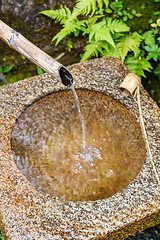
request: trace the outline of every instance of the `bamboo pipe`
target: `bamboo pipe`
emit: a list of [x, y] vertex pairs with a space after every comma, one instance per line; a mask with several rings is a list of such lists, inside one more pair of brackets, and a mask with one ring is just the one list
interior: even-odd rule
[[72, 75], [71, 74], [67, 69], [66, 67], [65, 67], [57, 61], [40, 49], [24, 37], [22, 35], [11, 28], [6, 24], [0, 20], [0, 38], [7, 43], [10, 47], [14, 49], [23, 55], [41, 68], [57, 79], [61, 80], [64, 85], [68, 86], [72, 85], [73, 81]]

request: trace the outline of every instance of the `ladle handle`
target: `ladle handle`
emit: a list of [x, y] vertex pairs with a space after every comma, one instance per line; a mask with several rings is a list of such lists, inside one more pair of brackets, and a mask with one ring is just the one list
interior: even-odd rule
[[11, 28], [6, 24], [0, 20], [0, 38], [6, 42], [9, 46], [17, 51], [33, 62], [45, 71], [52, 75], [56, 78], [61, 80], [62, 81], [64, 85], [69, 86], [71, 85], [73, 81], [71, 73], [61, 64], [36, 46], [25, 38], [22, 35]]

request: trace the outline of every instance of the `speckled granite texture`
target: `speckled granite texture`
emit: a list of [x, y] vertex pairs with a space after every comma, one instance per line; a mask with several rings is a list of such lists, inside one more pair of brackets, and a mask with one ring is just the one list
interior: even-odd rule
[[[78, 202], [64, 201], [57, 199], [52, 199], [36, 191], [19, 171], [11, 156], [11, 146], [10, 139], [12, 127], [16, 119], [26, 106], [30, 104], [39, 97], [58, 90], [67, 89], [62, 84], [48, 75], [44, 74], [9, 85], [0, 88], [0, 218], [3, 235], [8, 239], [16, 240], [61, 239], [123, 239], [144, 229], [160, 223], [160, 194], [159, 189], [150, 161], [148, 154], [142, 170], [136, 178], [127, 188], [107, 199], [90, 202]], [[138, 120], [138, 109], [136, 99], [132, 96], [127, 98], [120, 94], [118, 88], [119, 84], [128, 73], [127, 69], [120, 60], [113, 58], [102, 58], [88, 61], [84, 63], [76, 64], [69, 67], [74, 77], [75, 87], [93, 90], [100, 91], [115, 99], [122, 104], [134, 114]], [[158, 170], [160, 173], [159, 159], [160, 161], [160, 110], [141, 85], [141, 94], [142, 110], [153, 157]]]

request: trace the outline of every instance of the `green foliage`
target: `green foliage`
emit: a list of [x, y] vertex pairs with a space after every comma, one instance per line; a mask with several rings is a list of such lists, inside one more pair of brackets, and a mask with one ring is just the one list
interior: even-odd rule
[[122, 18], [122, 19], [125, 23], [128, 19], [132, 19], [135, 17], [133, 16], [140, 17], [143, 15], [140, 13], [138, 13], [134, 10], [133, 9], [131, 13], [129, 10], [131, 9], [127, 8], [127, 10], [123, 10], [123, 2], [121, 1], [114, 1], [116, 2], [111, 2], [110, 5], [109, 5], [112, 10], [111, 9], [111, 13], [113, 11], [115, 17], [118, 18]]
[[[150, 71], [152, 67], [149, 59], [156, 61], [160, 60], [160, 53], [157, 27], [159, 26], [159, 19], [155, 22], [156, 26], [152, 29], [140, 35], [139, 33], [130, 31], [130, 29], [125, 22], [129, 19], [131, 20], [135, 17], [141, 17], [142, 14], [133, 9], [123, 9], [123, 1], [113, 1], [109, 4], [109, 0], [77, 0], [72, 12], [66, 7], [62, 7], [58, 10], [50, 10], [42, 11], [41, 13], [52, 18], [62, 24], [62, 30], [53, 37], [52, 41], [56, 40], [56, 45], [64, 38], [69, 35], [79, 36], [80, 35], [89, 37], [82, 55], [81, 53], [81, 61], [86, 61], [86, 60], [94, 57], [109, 56], [113, 56], [122, 59], [131, 71], [139, 76], [145, 77], [145, 71]], [[74, 46], [73, 42], [67, 42], [67, 45], [69, 52]], [[154, 23], [152, 20], [150, 24]]]
[[61, 5], [60, 9], [52, 10], [45, 10], [41, 12], [40, 13], [45, 15], [55, 20], [58, 20], [56, 21], [61, 23], [61, 24], [65, 23], [67, 19], [71, 16], [71, 12], [69, 8], [65, 7], [64, 7]]
[[149, 60], [152, 58], [156, 61], [160, 60], [160, 49], [158, 45], [159, 44], [155, 44], [151, 46], [145, 46], [144, 48], [148, 53], [148, 55], [146, 59]]
[[2, 236], [0, 232], [0, 240], [4, 240], [3, 236]]
[[100, 12], [101, 11], [103, 6], [105, 5], [106, 9], [108, 7], [109, 1], [110, 0], [86, 0], [88, 1], [84, 0], [77, 0], [75, 8], [73, 10], [71, 17], [71, 19], [73, 19], [79, 15], [87, 15], [91, 14], [93, 17], [93, 15], [98, 8]]
[[130, 71], [131, 72], [135, 74], [140, 77], [142, 77], [140, 76], [146, 77], [144, 71], [144, 70], [147, 71], [151, 71], [149, 70], [153, 68], [152, 67], [150, 63], [143, 57], [141, 58], [140, 56], [139, 58], [132, 56], [128, 56], [125, 61], [125, 63], [129, 69]]
[[106, 49], [108, 52], [108, 46], [105, 41], [92, 41], [88, 43], [85, 47], [85, 51], [83, 55], [81, 60], [82, 62], [87, 60], [88, 59], [92, 57], [98, 57], [100, 52], [102, 54], [103, 54], [103, 50]]
[[12, 70], [12, 66], [7, 66], [3, 68], [0, 66], [0, 72], [3, 74], [5, 74], [11, 71]]
[[67, 44], [66, 49], [70, 52], [73, 47], [73, 42], [69, 39], [67, 42]]
[[85, 26], [84, 22], [86, 22], [82, 20], [82, 21], [77, 20], [79, 19], [74, 19], [76, 20], [69, 22], [71, 21], [67, 21], [63, 26], [64, 26], [63, 29], [51, 40], [53, 41], [57, 39], [56, 44], [57, 45], [62, 39], [68, 35], [70, 35], [72, 32], [75, 36], [79, 36], [78, 35], [83, 26]]
[[[124, 23], [116, 19], [108, 18], [107, 19], [103, 18], [102, 21], [101, 21], [97, 23], [92, 26], [90, 31], [89, 32], [89, 39], [88, 44], [85, 48], [84, 55], [83, 53], [81, 61], [84, 61], [94, 56], [98, 57], [98, 50], [103, 56], [107, 55], [107, 51], [109, 53], [110, 51], [112, 57], [113, 55], [113, 51], [116, 52], [116, 57], [120, 56], [121, 55], [117, 53], [117, 49], [115, 41], [116, 40], [123, 34], [116, 34], [122, 32], [129, 31], [129, 30], [128, 26]], [[103, 53], [104, 50], [106, 54]]]
[[[151, 27], [155, 28], [160, 27], [160, 18], [159, 18], [155, 21], [157, 22], [152, 22], [151, 25]], [[160, 13], [160, 12], [156, 12], [155, 15], [159, 15]]]
[[146, 45], [151, 46], [154, 44], [155, 44], [155, 38], [154, 34], [152, 30], [150, 30], [146, 32], [143, 34], [144, 41]]
[[152, 59], [157, 62], [159, 59], [160, 61], [160, 47], [159, 49], [160, 41], [159, 33], [156, 29], [156, 31], [152, 30], [150, 30], [148, 31], [143, 34], [145, 46], [143, 47], [146, 51], [147, 55], [146, 53], [146, 59], [148, 60]]
[[158, 77], [160, 81], [160, 62], [155, 69], [153, 73], [154, 73], [154, 75]]
[[120, 56], [123, 62], [125, 59], [125, 58], [130, 51], [136, 52], [139, 47], [140, 43], [142, 39], [142, 38], [139, 34], [135, 32], [136, 33], [131, 33], [123, 35], [120, 39], [118, 45], [117, 43], [117, 47], [120, 53]]
[[118, 49], [116, 48], [114, 48], [111, 46], [110, 45], [108, 49], [103, 51], [102, 56], [105, 57], [103, 56], [108, 56], [109, 57], [110, 56], [120, 58], [120, 54]]
[[115, 44], [113, 38], [111, 34], [114, 34], [116, 32], [121, 32], [128, 31], [129, 29], [125, 24], [117, 20], [109, 18], [108, 19], [102, 18], [104, 19], [100, 22], [93, 25], [89, 34], [89, 42], [93, 41], [94, 40], [98, 42], [104, 40], [110, 44], [114, 47], [115, 47]]
[[37, 73], [38, 75], [42, 75], [45, 71], [41, 69], [41, 68], [37, 66]]
[[3, 69], [2, 66], [0, 66], [0, 86], [2, 81], [3, 83], [8, 84], [9, 83], [7, 79], [6, 78], [6, 74], [8, 79], [9, 74], [10, 76], [10, 71], [12, 70], [12, 66], [5, 66]]
[[107, 18], [106, 21], [107, 25], [109, 28], [109, 29], [112, 34], [116, 32], [126, 32], [130, 30], [130, 29], [126, 24], [119, 20], [110, 18]]
[[119, 1], [115, 2], [111, 2], [110, 4], [110, 8], [117, 12], [123, 9], [123, 5], [122, 1]]

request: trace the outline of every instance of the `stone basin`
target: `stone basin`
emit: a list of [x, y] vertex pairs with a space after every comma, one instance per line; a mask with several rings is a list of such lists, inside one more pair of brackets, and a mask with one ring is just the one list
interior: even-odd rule
[[11, 138], [12, 152], [13, 158], [21, 171], [35, 188], [45, 194], [49, 194], [52, 197], [58, 197], [61, 199], [73, 201], [92, 201], [107, 198], [126, 187], [138, 174], [142, 168], [146, 155], [145, 145], [143, 139], [140, 127], [134, 115], [123, 106], [116, 101], [101, 93], [87, 90], [77, 90], [77, 93], [81, 107], [81, 111], [85, 125], [85, 147], [83, 147], [83, 130], [74, 96], [70, 90], [56, 92], [38, 100], [32, 105], [27, 108], [17, 120], [13, 128]]
[[[80, 153], [83, 151], [82, 144], [82, 131], [71, 91], [55, 79], [46, 74], [28, 79], [0, 88], [1, 107], [0, 144], [0, 168], [1, 172], [0, 179], [0, 217], [2, 232], [7, 239], [114, 239], [123, 239], [135, 233], [160, 223], [160, 195], [158, 186], [143, 139], [139, 122], [138, 109], [136, 99], [132, 96], [127, 98], [120, 94], [118, 87], [129, 71], [119, 59], [113, 58], [101, 58], [74, 65], [68, 67], [74, 77], [75, 87], [79, 96], [82, 107], [82, 114], [86, 123], [86, 141], [87, 149], [97, 148], [98, 154], [88, 165], [93, 165], [94, 174], [88, 174], [88, 170], [81, 174], [77, 173], [77, 164], [73, 175], [71, 167], [75, 160], [76, 152], [72, 154], [74, 148]], [[142, 110], [153, 157], [158, 171], [159, 171], [160, 149], [160, 110], [141, 85], [141, 94]], [[63, 164], [62, 153], [58, 157], [60, 165], [55, 157], [62, 152], [57, 150], [60, 146], [59, 139], [64, 143], [66, 159], [70, 159], [63, 169], [58, 167]], [[81, 169], [85, 170], [88, 163], [82, 161]], [[101, 178], [100, 182], [92, 184], [94, 177]], [[58, 131], [59, 135], [57, 139], [53, 130], [60, 126]], [[56, 182], [60, 175], [62, 180], [58, 186]], [[65, 169], [70, 169], [67, 179]], [[49, 101], [53, 104], [53, 109], [49, 108]], [[66, 153], [69, 145], [72, 152]], [[41, 122], [37, 121], [37, 116], [40, 116]], [[108, 165], [107, 159], [111, 160], [111, 165]], [[109, 152], [116, 155], [113, 159]], [[30, 134], [30, 129], [34, 129], [34, 133]], [[49, 126], [44, 124], [49, 119]], [[106, 161], [99, 162], [106, 157]], [[76, 188], [79, 183], [82, 187]], [[56, 121], [52, 124], [53, 118]], [[92, 104], [89, 108], [88, 103]], [[78, 157], [82, 160], [79, 153]]]

